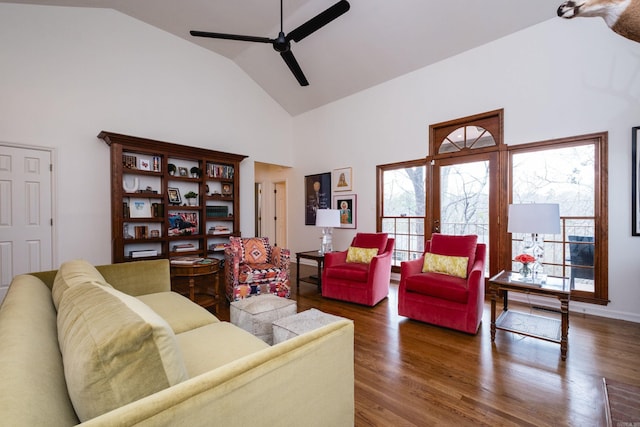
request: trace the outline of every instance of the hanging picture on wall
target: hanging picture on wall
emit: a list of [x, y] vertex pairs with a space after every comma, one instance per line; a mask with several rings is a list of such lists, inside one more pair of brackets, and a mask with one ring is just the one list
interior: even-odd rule
[[333, 192], [352, 191], [352, 167], [346, 167], [348, 168], [334, 169], [332, 172]]
[[640, 142], [640, 126], [632, 127], [632, 236], [640, 236], [640, 154], [638, 146]]
[[316, 219], [316, 213], [318, 209], [330, 209], [331, 205], [331, 173], [325, 173], [305, 176], [305, 225], [315, 225]]
[[341, 194], [333, 197], [333, 201], [334, 209], [338, 209], [340, 212], [340, 220], [341, 228], [349, 228], [353, 229], [357, 228], [357, 194]]

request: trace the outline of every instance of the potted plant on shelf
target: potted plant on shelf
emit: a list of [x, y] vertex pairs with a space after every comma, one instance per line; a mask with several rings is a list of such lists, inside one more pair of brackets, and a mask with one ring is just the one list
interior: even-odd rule
[[201, 169], [195, 166], [190, 169], [192, 179], [193, 178], [199, 178], [201, 174]]
[[192, 191], [187, 192], [184, 196], [187, 200], [188, 204], [191, 206], [196, 206], [197, 204], [197, 200], [198, 194]]
[[175, 174], [176, 170], [176, 166], [174, 164], [170, 163], [168, 165], [168, 170], [169, 174], [173, 176]]

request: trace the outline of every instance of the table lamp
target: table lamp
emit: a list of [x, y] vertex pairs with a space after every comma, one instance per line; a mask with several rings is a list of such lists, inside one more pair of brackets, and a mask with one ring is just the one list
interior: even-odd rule
[[536, 260], [534, 267], [534, 274], [542, 274], [542, 262], [544, 255], [544, 238], [540, 235], [547, 234], [560, 234], [560, 225], [559, 204], [543, 203], [531, 203], [529, 204], [510, 204], [508, 212], [508, 232], [513, 233], [524, 233], [523, 244], [524, 245], [523, 252], [534, 256]]
[[340, 211], [336, 209], [318, 209], [316, 212], [316, 227], [322, 227], [322, 243], [318, 254], [324, 255], [325, 253], [333, 251], [332, 240], [332, 232], [333, 228], [338, 228], [341, 226], [340, 219]]

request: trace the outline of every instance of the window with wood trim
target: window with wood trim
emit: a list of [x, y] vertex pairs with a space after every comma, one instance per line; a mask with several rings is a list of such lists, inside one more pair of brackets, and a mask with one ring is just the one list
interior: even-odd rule
[[[430, 126], [430, 155], [423, 159], [377, 166], [377, 229], [397, 238], [392, 270], [398, 272], [402, 261], [422, 256], [425, 241], [435, 232], [458, 234], [475, 233], [490, 247], [489, 277], [504, 269], [518, 270], [518, 265], [513, 260], [520, 248], [522, 236], [507, 233], [507, 215], [509, 203], [556, 202], [560, 204], [561, 232], [558, 236], [545, 236], [544, 273], [571, 279], [572, 300], [604, 305], [608, 303], [608, 257], [607, 132], [511, 146], [503, 145], [502, 109]], [[460, 215], [459, 208], [453, 215], [450, 208], [454, 202], [465, 207], [464, 213], [473, 211], [473, 215]], [[477, 212], [489, 212], [484, 217]], [[485, 200], [478, 194], [486, 194]]]
[[[606, 244], [608, 227], [607, 190], [607, 133], [596, 134], [509, 147], [511, 194], [512, 203], [540, 203], [544, 202], [559, 203], [561, 220], [561, 233], [554, 236], [545, 236], [543, 265], [545, 274], [571, 278], [572, 300], [604, 304], [608, 303], [608, 261]], [[511, 240], [513, 256], [517, 255], [521, 244], [522, 236], [514, 235]], [[517, 269], [516, 262], [510, 268]]]
[[426, 163], [425, 159], [377, 166], [377, 227], [378, 231], [385, 232], [395, 239], [395, 243], [392, 264], [392, 271], [399, 272], [400, 262], [420, 257], [424, 251], [425, 199], [425, 177]]

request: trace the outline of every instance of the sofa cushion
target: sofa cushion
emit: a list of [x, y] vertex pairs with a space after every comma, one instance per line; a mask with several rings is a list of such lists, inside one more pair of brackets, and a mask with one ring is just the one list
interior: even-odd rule
[[468, 257], [459, 257], [440, 255], [427, 252], [425, 254], [422, 272], [432, 272], [445, 274], [466, 279], [467, 275]]
[[65, 291], [60, 302], [57, 319], [58, 337], [69, 395], [80, 421], [85, 421], [188, 379], [186, 368], [174, 334], [168, 324], [152, 310], [138, 299], [122, 293], [114, 289], [85, 282], [72, 287]]
[[346, 263], [344, 264], [339, 264], [325, 269], [325, 273], [327, 277], [334, 278], [342, 280], [366, 283], [368, 281], [369, 265], [361, 263]]
[[175, 292], [160, 292], [152, 294], [142, 295], [136, 297], [148, 306], [169, 324], [175, 334], [183, 332], [203, 326], [207, 324], [220, 322], [215, 316], [202, 307], [192, 302], [187, 298]]
[[477, 235], [443, 235], [435, 232], [431, 237], [430, 252], [436, 254], [450, 256], [468, 257], [467, 275], [469, 275], [475, 261], [475, 257], [477, 242]]
[[354, 247], [352, 246], [348, 248], [346, 260], [347, 263], [360, 263], [369, 264], [372, 258], [378, 254], [378, 248], [366, 248]]
[[271, 249], [267, 238], [259, 238], [246, 238], [242, 239], [242, 252], [241, 263], [245, 263], [255, 264], [266, 263], [270, 261]]
[[422, 273], [407, 277], [406, 282], [406, 288], [408, 292], [413, 292], [445, 300], [461, 303], [466, 303], [468, 299], [468, 293], [467, 283], [465, 279], [438, 273]]
[[62, 296], [67, 289], [76, 285], [86, 283], [93, 283], [98, 285], [112, 287], [106, 281], [100, 272], [91, 264], [84, 260], [79, 259], [65, 262], [61, 265], [55, 277], [52, 289], [52, 299], [57, 310]]
[[177, 340], [182, 351], [189, 376], [193, 377], [225, 365], [242, 357], [270, 347], [267, 343], [241, 328], [226, 322], [219, 322], [188, 331], [177, 335]]
[[388, 237], [387, 233], [357, 233], [352, 242], [352, 246], [362, 248], [377, 248], [379, 254], [382, 254], [386, 248]]
[[260, 263], [256, 264], [241, 264], [239, 267], [239, 274], [238, 279], [240, 283], [253, 284], [273, 281], [281, 272], [282, 270], [274, 265], [269, 263]]

